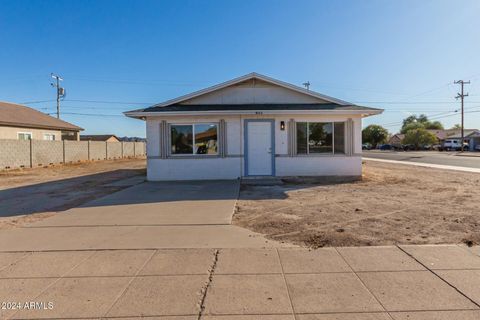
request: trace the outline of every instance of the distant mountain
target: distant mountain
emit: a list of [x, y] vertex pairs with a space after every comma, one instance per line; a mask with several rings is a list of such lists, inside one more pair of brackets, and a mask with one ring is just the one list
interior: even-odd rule
[[117, 138], [121, 141], [128, 142], [146, 142], [146, 138], [136, 137], [128, 137], [124, 136], [126, 137], [121, 137]]

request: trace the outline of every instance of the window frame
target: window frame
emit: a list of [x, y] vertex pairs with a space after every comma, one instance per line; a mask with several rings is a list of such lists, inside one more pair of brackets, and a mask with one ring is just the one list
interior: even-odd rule
[[[56, 135], [52, 133], [44, 133], [43, 136], [43, 140], [48, 141], [56, 141]], [[53, 139], [48, 139], [45, 137], [50, 137]]]
[[[347, 125], [347, 121], [295, 121], [295, 155], [302, 157], [311, 157], [334, 156], [346, 156], [346, 142], [347, 136], [346, 131]], [[332, 151], [323, 153], [310, 153], [309, 136], [310, 136], [309, 123], [314, 123], [331, 124], [332, 130]], [[344, 152], [335, 152], [335, 123], [344, 123]], [[306, 153], [298, 153], [297, 127], [298, 123], [306, 123]]]
[[[32, 132], [17, 132], [17, 139], [21, 141], [28, 141], [33, 139], [33, 135]], [[22, 134], [23, 135], [29, 135], [29, 139], [20, 139], [20, 135]]]
[[[182, 122], [177, 123], [169, 123], [168, 126], [168, 153], [169, 157], [220, 157], [219, 142], [219, 122], [192, 122], [188, 123]], [[215, 154], [197, 154], [195, 148], [195, 133], [196, 135], [195, 126], [197, 125], [215, 125], [217, 134], [217, 150]], [[192, 154], [180, 154], [172, 153], [172, 126], [192, 126]]]

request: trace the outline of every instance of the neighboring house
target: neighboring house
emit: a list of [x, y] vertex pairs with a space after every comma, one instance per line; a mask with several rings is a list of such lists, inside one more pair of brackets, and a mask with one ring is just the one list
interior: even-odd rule
[[0, 139], [39, 140], [78, 140], [79, 132], [83, 129], [65, 121], [55, 118], [36, 110], [23, 105], [5, 102], [0, 102]]
[[120, 142], [120, 139], [116, 136], [112, 134], [108, 134], [110, 135], [80, 135], [80, 140], [83, 141], [93, 141], [112, 142]]
[[362, 173], [361, 138], [362, 117], [379, 114], [384, 110], [359, 106], [255, 73], [247, 75], [177, 98], [143, 109], [126, 112], [129, 117], [146, 120], [147, 134], [147, 152], [148, 156], [147, 173], [148, 180], [231, 179], [242, 177], [273, 176], [351, 176], [360, 177]]
[[480, 151], [480, 130], [477, 130], [470, 133], [466, 136], [466, 140], [468, 140], [469, 144], [469, 149], [473, 151], [474, 150]]
[[395, 146], [401, 146], [403, 144], [403, 140], [405, 136], [406, 135], [397, 133], [390, 137], [389, 141], [388, 139], [388, 144]]

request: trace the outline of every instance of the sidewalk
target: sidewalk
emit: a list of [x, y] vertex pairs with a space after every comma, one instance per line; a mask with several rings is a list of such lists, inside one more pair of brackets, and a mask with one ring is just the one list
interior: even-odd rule
[[406, 161], [391, 160], [385, 159], [379, 159], [375, 158], [363, 157], [363, 160], [369, 161], [373, 161], [389, 163], [394, 163], [399, 164], [416, 166], [432, 168], [450, 170], [462, 171], [465, 172], [480, 173], [480, 168], [475, 168], [456, 166], [435, 164], [425, 163]]
[[171, 316], [165, 319], [293, 319], [398, 319], [463, 319], [480, 319], [480, 249], [451, 245], [447, 246], [426, 246], [325, 248], [312, 251], [298, 248], [232, 249], [114, 250], [0, 253], [0, 300], [19, 302], [31, 301], [51, 303], [52, 308], [45, 310], [0, 310], [0, 318], [27, 319], [58, 318], [62, 319], [85, 318], [92, 319], [107, 318]]

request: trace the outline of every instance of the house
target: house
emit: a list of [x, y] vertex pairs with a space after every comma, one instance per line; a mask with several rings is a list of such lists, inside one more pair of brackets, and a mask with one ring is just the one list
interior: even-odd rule
[[468, 140], [469, 145], [469, 149], [473, 151], [473, 150], [477, 150], [480, 151], [480, 130], [477, 130], [473, 131], [466, 136], [466, 140]]
[[78, 140], [79, 132], [83, 129], [65, 121], [55, 118], [36, 110], [23, 105], [6, 102], [0, 102], [0, 139], [37, 140]]
[[80, 140], [83, 141], [93, 141], [112, 142], [120, 142], [120, 140], [116, 135], [110, 134], [106, 134], [108, 135], [80, 135]]
[[401, 146], [403, 143], [403, 139], [405, 138], [405, 134], [403, 134], [397, 133], [390, 137], [389, 141], [388, 139], [388, 144], [390, 144], [397, 147], [397, 146]]
[[256, 73], [251, 73], [244, 76], [146, 108], [125, 112], [126, 116], [146, 120], [147, 148], [147, 178], [152, 181], [167, 180], [229, 179], [249, 177], [281, 176], [351, 176], [360, 177], [362, 172], [361, 147], [361, 130], [363, 117], [379, 114], [384, 110], [359, 106]]

